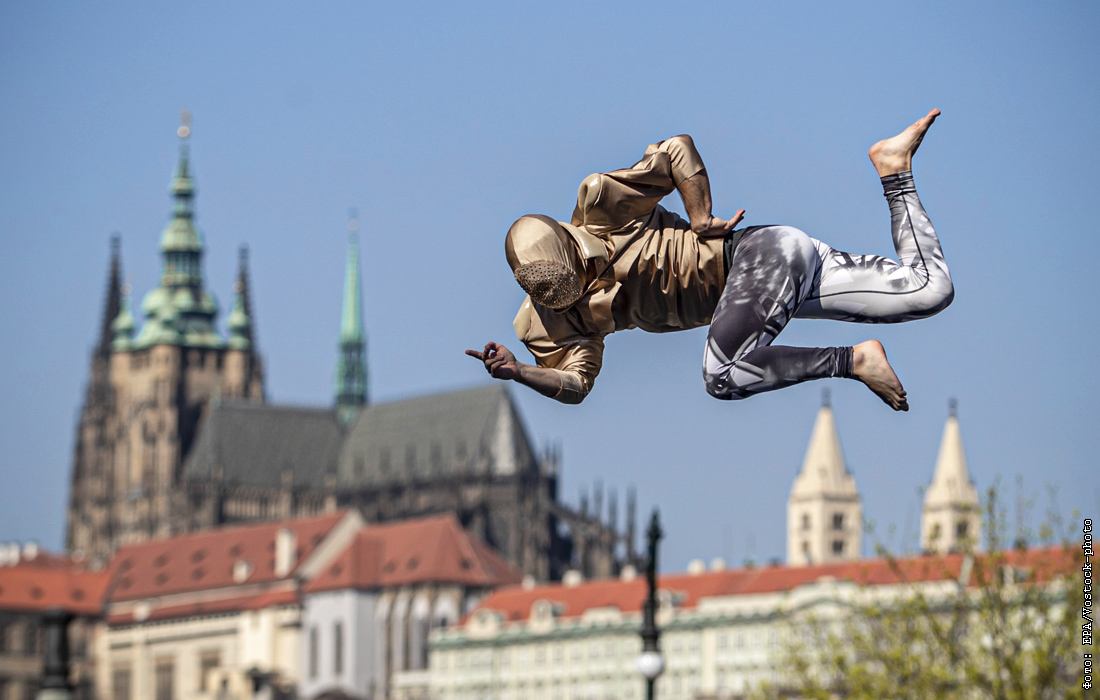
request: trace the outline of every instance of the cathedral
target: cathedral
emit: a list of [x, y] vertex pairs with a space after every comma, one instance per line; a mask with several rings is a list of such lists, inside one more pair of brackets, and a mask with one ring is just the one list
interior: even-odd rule
[[628, 492], [626, 525], [620, 532], [613, 498], [604, 517], [599, 497], [595, 510], [570, 508], [559, 501], [557, 451], [536, 452], [507, 389], [500, 384], [382, 404], [369, 404], [357, 223], [349, 223], [348, 252], [333, 405], [311, 409], [267, 403], [263, 360], [258, 351], [250, 294], [247, 248], [241, 248], [232, 309], [226, 319], [227, 338], [217, 328], [218, 305], [203, 283], [203, 238], [194, 222], [195, 189], [189, 150], [190, 126], [179, 127], [179, 159], [169, 187], [174, 206], [161, 238], [162, 272], [159, 286], [146, 294], [140, 306], [140, 330], [123, 277], [119, 240], [112, 239], [106, 299], [76, 434], [67, 530], [67, 549], [101, 565], [120, 545], [233, 523], [292, 518], [356, 507], [369, 523], [452, 512], [463, 526], [500, 551], [520, 571], [539, 580], [557, 580], [568, 569], [579, 569], [587, 578], [614, 575], [622, 565], [634, 562], [634, 497]]

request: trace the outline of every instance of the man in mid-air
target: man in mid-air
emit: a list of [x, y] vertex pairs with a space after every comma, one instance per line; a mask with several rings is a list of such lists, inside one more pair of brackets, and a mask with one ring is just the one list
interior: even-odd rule
[[[898, 260], [841, 252], [793, 227], [770, 225], [735, 229], [745, 210], [726, 220], [712, 216], [709, 177], [690, 136], [680, 135], [650, 146], [632, 168], [588, 176], [581, 185], [570, 224], [537, 215], [522, 216], [507, 232], [505, 254], [520, 286], [528, 293], [514, 322], [517, 335], [536, 359], [536, 366], [520, 363], [506, 347], [495, 342], [465, 353], [482, 361], [491, 377], [518, 382], [563, 403], [581, 403], [601, 369], [605, 335], [634, 327], [653, 332], [669, 332], [711, 324], [702, 362], [706, 391], [718, 399], [738, 399], [813, 379], [836, 377], [858, 379], [895, 410], [908, 410], [906, 394], [877, 339], [850, 347], [806, 348], [770, 345], [791, 318], [819, 318], [865, 323], [894, 323], [929, 317], [949, 306], [954, 289], [938, 238], [916, 194], [911, 171], [912, 157], [940, 112], [934, 109], [900, 134], [872, 145], [868, 154], [881, 179], [891, 214], [891, 231]], [[691, 222], [658, 205], [659, 200], [678, 189]]]

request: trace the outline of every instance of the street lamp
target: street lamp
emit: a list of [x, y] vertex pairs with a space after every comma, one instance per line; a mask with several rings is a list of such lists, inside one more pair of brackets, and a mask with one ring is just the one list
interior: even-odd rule
[[648, 593], [643, 608], [643, 626], [640, 633], [643, 643], [643, 649], [636, 662], [638, 670], [646, 680], [646, 700], [654, 700], [656, 679], [664, 671], [664, 659], [660, 652], [659, 641], [660, 632], [656, 625], [655, 617], [657, 608], [656, 590], [657, 554], [658, 542], [663, 535], [660, 525], [658, 512], [655, 508], [647, 532], [648, 553], [647, 570], [647, 581]]

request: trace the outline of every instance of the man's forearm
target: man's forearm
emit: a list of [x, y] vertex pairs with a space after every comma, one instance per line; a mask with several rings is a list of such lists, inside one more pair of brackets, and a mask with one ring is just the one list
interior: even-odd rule
[[712, 218], [712, 203], [709, 179], [705, 169], [691, 177], [682, 181], [678, 187], [693, 230], [697, 233], [704, 231], [710, 226]]
[[519, 377], [515, 380], [545, 396], [552, 398], [556, 397], [561, 390], [561, 380], [557, 373], [552, 370], [517, 362]]

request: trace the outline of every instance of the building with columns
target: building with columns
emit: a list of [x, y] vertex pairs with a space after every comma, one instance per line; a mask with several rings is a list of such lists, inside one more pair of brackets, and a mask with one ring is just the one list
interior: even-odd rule
[[594, 510], [569, 508], [558, 500], [559, 452], [537, 452], [508, 390], [496, 385], [381, 404], [370, 403], [361, 283], [358, 220], [350, 221], [343, 308], [332, 312], [340, 321], [333, 404], [318, 408], [267, 403], [263, 361], [257, 348], [246, 248], [242, 248], [225, 337], [217, 329], [218, 304], [203, 277], [204, 238], [195, 224], [195, 189], [190, 150], [190, 126], [179, 128], [179, 158], [170, 186], [173, 208], [160, 240], [163, 267], [159, 286], [145, 295], [137, 322], [123, 278], [120, 244], [113, 239], [105, 305], [76, 434], [67, 533], [67, 549], [101, 566], [116, 548], [149, 539], [236, 523], [318, 515], [346, 507], [357, 508], [371, 522], [449, 513], [525, 573], [541, 580], [555, 579], [574, 566], [593, 576], [615, 575], [624, 561], [633, 561], [633, 493], [628, 494], [626, 527], [620, 530], [614, 501]]
[[861, 556], [862, 524], [861, 500], [854, 479], [846, 464], [827, 391], [814, 424], [802, 467], [791, 488], [787, 508], [787, 563], [791, 566], [854, 560]]
[[949, 405], [949, 413], [944, 429], [931, 483], [925, 493], [921, 523], [921, 550], [931, 552], [950, 552], [978, 546], [981, 540], [982, 517], [977, 490], [969, 475], [957, 414], [957, 403], [953, 398]]

